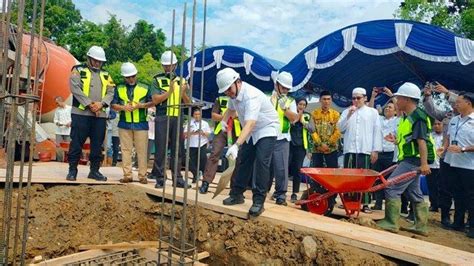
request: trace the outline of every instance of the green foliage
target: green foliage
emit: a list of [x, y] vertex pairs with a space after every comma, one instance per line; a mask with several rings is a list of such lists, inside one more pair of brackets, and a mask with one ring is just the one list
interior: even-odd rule
[[107, 35], [103, 32], [103, 26], [94, 23], [90, 21], [84, 20], [79, 24], [74, 26], [69, 29], [67, 35], [61, 40], [68, 46], [66, 46], [73, 55], [80, 61], [85, 62], [86, 60], [86, 55], [87, 51], [92, 45], [96, 45], [104, 47], [108, 46], [107, 45], [108, 39]]
[[424, 22], [449, 29], [457, 33], [465, 35], [468, 38], [472, 39], [474, 35], [474, 4], [466, 0], [454, 0], [447, 4], [445, 0], [434, 0], [430, 1], [426, 0], [405, 0], [401, 5], [394, 15], [399, 18]]
[[[139, 61], [133, 62], [137, 68], [138, 72], [137, 77], [138, 81], [145, 84], [150, 85], [155, 75], [163, 71], [161, 65], [158, 61], [154, 59], [151, 53], [146, 53]], [[118, 84], [124, 83], [123, 78], [120, 73], [120, 69], [123, 62], [118, 62], [118, 61], [108, 65], [105, 68], [109, 73], [112, 77], [114, 81]]]
[[160, 58], [161, 54], [165, 51], [165, 47], [164, 43], [166, 38], [164, 34], [161, 29], [155, 30], [153, 25], [144, 20], [139, 20], [128, 35], [126, 39], [127, 51], [128, 59], [136, 61], [143, 57], [148, 51], [155, 58]]
[[103, 32], [107, 38], [107, 42], [105, 45], [104, 49], [108, 58], [108, 61], [115, 62], [121, 60], [125, 60], [124, 55], [127, 48], [126, 37], [126, 27], [122, 25], [122, 21], [117, 19], [116, 15], [111, 15], [107, 23], [103, 25]]

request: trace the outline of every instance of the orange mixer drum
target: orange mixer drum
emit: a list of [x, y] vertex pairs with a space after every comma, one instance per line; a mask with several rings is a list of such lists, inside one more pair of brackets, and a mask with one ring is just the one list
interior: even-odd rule
[[[70, 103], [72, 99], [69, 87], [69, 79], [72, 67], [79, 62], [65, 49], [47, 41], [42, 40], [40, 44], [41, 52], [38, 70], [41, 78], [44, 83], [41, 107], [42, 122], [52, 122], [56, 107], [54, 97], [61, 96]], [[29, 52], [31, 35], [24, 34], [23, 37], [23, 47], [22, 52], [25, 59]], [[36, 72], [36, 58], [38, 43], [36, 38], [34, 46], [31, 70], [32, 76], [34, 76]]]

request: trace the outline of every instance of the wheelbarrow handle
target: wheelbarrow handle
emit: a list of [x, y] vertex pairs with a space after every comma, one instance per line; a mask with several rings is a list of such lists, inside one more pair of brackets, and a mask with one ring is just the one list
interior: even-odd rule
[[374, 186], [367, 190], [367, 192], [374, 192], [385, 188], [389, 186], [403, 182], [413, 178], [419, 175], [420, 173], [420, 171], [418, 170], [416, 171], [412, 171], [404, 173], [392, 178], [381, 184]]
[[396, 164], [395, 164], [391, 166], [381, 172], [380, 171], [380, 175], [384, 177], [385, 178], [387, 178], [389, 174], [390, 174], [395, 170], [398, 165]]

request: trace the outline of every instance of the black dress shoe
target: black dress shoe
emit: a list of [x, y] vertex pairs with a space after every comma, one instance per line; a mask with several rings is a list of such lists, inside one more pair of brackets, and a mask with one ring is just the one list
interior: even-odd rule
[[223, 205], [227, 205], [228, 206], [232, 205], [243, 204], [245, 201], [243, 196], [229, 196], [229, 197], [223, 200]]
[[285, 199], [279, 198], [277, 199], [276, 200], [276, 204], [278, 205], [287, 206], [287, 203]]
[[164, 179], [162, 178], [157, 178], [156, 181], [155, 188], [163, 188], [164, 184]]
[[202, 194], [206, 194], [208, 191], [209, 183], [207, 181], [203, 181], [201, 186], [199, 190], [200, 193]]
[[176, 183], [176, 187], [181, 188], [189, 188], [192, 186], [188, 184], [187, 184], [183, 178], [178, 178]]
[[472, 229], [470, 228], [466, 235], [466, 236], [470, 238], [474, 238], [474, 229]]
[[296, 202], [297, 200], [297, 195], [294, 193], [292, 194], [290, 199], [292, 203]]
[[69, 171], [66, 177], [66, 180], [69, 181], [76, 181], [78, 170], [76, 169], [69, 169]]
[[91, 170], [88, 176], [88, 178], [93, 179], [95, 179], [97, 181], [107, 181], [107, 177], [106, 177], [103, 175], [97, 170]]
[[262, 213], [263, 213], [264, 209], [263, 203], [253, 203], [253, 204], [249, 210], [249, 215], [253, 217], [257, 217], [258, 216]]

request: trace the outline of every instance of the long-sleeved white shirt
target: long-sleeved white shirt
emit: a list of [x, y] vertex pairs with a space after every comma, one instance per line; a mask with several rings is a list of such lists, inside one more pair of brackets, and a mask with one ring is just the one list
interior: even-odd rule
[[[387, 135], [392, 134], [395, 138], [396, 136], [397, 129], [398, 127], [399, 120], [400, 119], [395, 116], [394, 116], [389, 119], [387, 119], [383, 116], [381, 116], [380, 118], [381, 122], [382, 134], [383, 139]], [[392, 152], [396, 149], [396, 145], [395, 144], [384, 139], [383, 140], [382, 145], [382, 152]]]
[[[432, 134], [434, 140], [435, 146], [435, 150], [438, 150], [443, 144], [443, 137], [444, 137], [443, 133], [439, 134], [438, 134], [434, 132]], [[428, 165], [433, 169], [439, 169], [440, 167], [439, 157], [436, 153], [435, 155], [435, 159], [432, 164]]]
[[71, 127], [66, 125], [72, 122], [71, 121], [71, 106], [66, 105], [63, 109], [60, 107], [56, 108], [53, 121], [56, 126], [56, 129], [55, 134], [58, 135], [68, 135], [69, 137], [70, 133]]
[[378, 111], [375, 109], [367, 106], [363, 106], [359, 108], [348, 118], [349, 108], [343, 111], [341, 116], [337, 124], [343, 134], [344, 142], [344, 146], [343, 153], [357, 153], [370, 154], [375, 151], [380, 153], [382, 150], [382, 131]]

